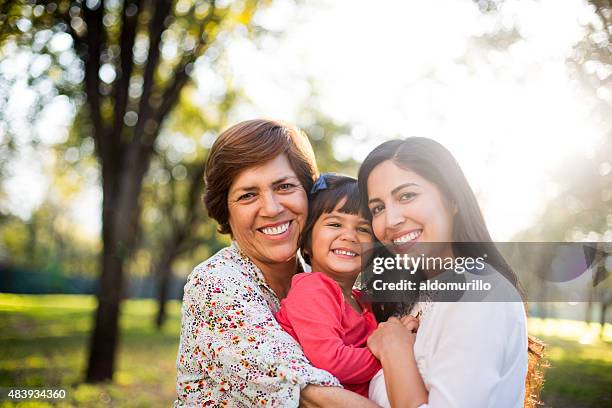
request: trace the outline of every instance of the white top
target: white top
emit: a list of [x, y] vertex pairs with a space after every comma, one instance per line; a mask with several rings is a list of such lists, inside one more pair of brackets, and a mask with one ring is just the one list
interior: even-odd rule
[[[509, 408], [524, 407], [525, 381], [528, 366], [526, 318], [523, 304], [516, 292], [516, 302], [486, 302], [496, 297], [486, 296], [483, 302], [419, 302], [413, 311], [423, 311], [414, 347], [417, 365], [429, 394], [428, 402], [419, 408], [478, 408], [482, 407]], [[370, 382], [369, 398], [383, 407], [390, 407], [386, 392], [383, 372], [381, 369]], [[493, 278], [498, 285], [492, 292], [514, 290], [506, 280], [497, 274], [501, 280]]]

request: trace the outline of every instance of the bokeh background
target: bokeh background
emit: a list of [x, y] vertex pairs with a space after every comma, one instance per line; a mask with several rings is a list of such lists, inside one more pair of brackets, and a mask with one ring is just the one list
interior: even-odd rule
[[[396, 137], [425, 136], [439, 140], [455, 154], [476, 193], [495, 241], [612, 242], [612, 9], [608, 0], [439, 0], [435, 1], [289, 0], [110, 0], [0, 1], [0, 386], [4, 391], [14, 387], [67, 388], [66, 400], [17, 402], [0, 399], [0, 406], [168, 406], [173, 402], [182, 287], [191, 268], [227, 244], [228, 238], [217, 234], [201, 203], [203, 162], [219, 131], [238, 121], [261, 116], [287, 120], [305, 129], [313, 144], [321, 170], [355, 174], [361, 159], [380, 142]], [[612, 327], [605, 311], [612, 301], [610, 290], [597, 294], [598, 302], [531, 304], [529, 330], [548, 344], [546, 379], [541, 399], [546, 407], [612, 407]]]

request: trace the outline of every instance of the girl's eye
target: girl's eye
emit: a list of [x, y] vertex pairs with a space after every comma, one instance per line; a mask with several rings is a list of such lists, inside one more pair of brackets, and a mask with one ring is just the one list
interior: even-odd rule
[[371, 234], [371, 232], [369, 228], [365, 227], [360, 227], [356, 230], [358, 230], [358, 232], [367, 233], [367, 234]]
[[370, 211], [372, 215], [376, 215], [381, 212], [384, 208], [382, 205], [378, 205], [373, 207], [372, 208], [371, 206]]
[[240, 196], [239, 196], [237, 201], [241, 201], [250, 199], [256, 196], [255, 195], [255, 194], [251, 192], [252, 193], [247, 193]]
[[417, 195], [416, 193], [412, 192], [405, 192], [400, 195], [400, 201], [409, 201], [416, 197]]
[[341, 224], [339, 223], [328, 223], [327, 225], [332, 227], [337, 228], [341, 227]]

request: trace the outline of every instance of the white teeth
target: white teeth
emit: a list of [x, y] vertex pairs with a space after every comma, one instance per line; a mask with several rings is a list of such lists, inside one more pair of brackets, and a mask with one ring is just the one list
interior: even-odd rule
[[353, 252], [344, 250], [337, 249], [332, 251], [336, 254], [343, 255], [345, 255], [353, 257], [357, 256], [357, 254]]
[[271, 235], [278, 235], [284, 232], [288, 229], [290, 222], [287, 222], [283, 224], [275, 227], [271, 227], [261, 228], [261, 230], [264, 234]]
[[421, 231], [420, 230], [418, 231], [414, 231], [392, 241], [396, 244], [398, 244], [408, 242], [416, 239], [421, 235]]

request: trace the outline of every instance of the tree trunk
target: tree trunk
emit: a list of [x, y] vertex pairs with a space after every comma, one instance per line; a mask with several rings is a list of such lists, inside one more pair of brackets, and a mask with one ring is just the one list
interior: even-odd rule
[[118, 322], [120, 310], [121, 295], [123, 286], [123, 260], [120, 253], [121, 244], [118, 238], [123, 235], [117, 230], [120, 225], [116, 220], [117, 216], [118, 190], [114, 182], [117, 176], [110, 177], [106, 173], [103, 179], [103, 199], [102, 234], [103, 248], [101, 262], [102, 267], [97, 296], [98, 305], [95, 315], [95, 325], [90, 341], [90, 352], [86, 378], [86, 382], [94, 383], [112, 379], [116, 354], [116, 347], [118, 343]]
[[158, 306], [158, 310], [155, 323], [158, 330], [161, 330], [166, 318], [166, 307], [169, 285], [172, 274], [171, 269], [172, 262], [174, 259], [175, 248], [167, 248], [164, 253], [158, 264], [156, 274], [153, 276], [157, 276], [158, 280], [158, 290], [157, 294]]
[[142, 179], [149, 162], [150, 155], [140, 158], [140, 161], [124, 168], [122, 172], [119, 168], [103, 169], [104, 176], [108, 176], [109, 170], [117, 173], [112, 177], [103, 177], [103, 209], [102, 232], [103, 245], [100, 284], [97, 296], [98, 304], [95, 317], [95, 324], [90, 343], [90, 351], [88, 367], [86, 375], [86, 381], [91, 383], [112, 380], [119, 333], [119, 316], [124, 284], [124, 261], [128, 258], [134, 246], [139, 214], [138, 201]]
[[120, 310], [121, 292], [123, 284], [123, 265], [121, 260], [115, 256], [115, 251], [104, 250], [103, 255], [103, 272], [101, 277], [98, 298], [98, 306], [96, 311], [95, 326], [91, 339], [89, 360], [86, 378], [86, 382], [94, 383], [112, 379], [116, 354], [116, 347], [118, 343], [118, 322]]

